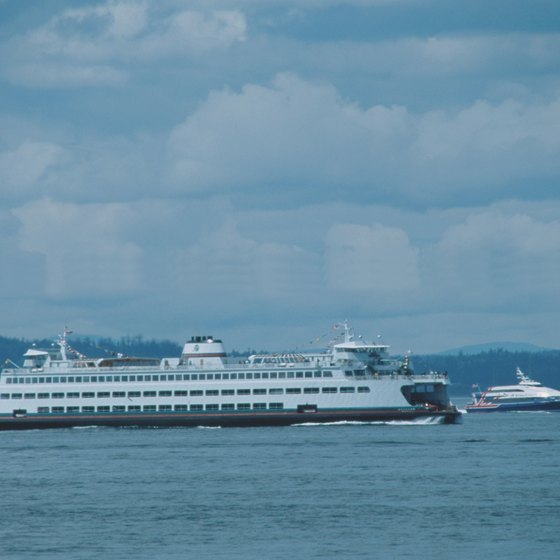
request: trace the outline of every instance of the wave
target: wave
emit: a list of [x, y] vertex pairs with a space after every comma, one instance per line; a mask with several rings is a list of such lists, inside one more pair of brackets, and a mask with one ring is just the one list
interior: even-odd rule
[[432, 416], [430, 417], [426, 417], [413, 420], [397, 420], [375, 421], [344, 421], [322, 422], [309, 422], [294, 424], [292, 424], [292, 427], [336, 426], [354, 426], [358, 425], [362, 426], [373, 425], [402, 426], [434, 425], [445, 423], [445, 418], [442, 416]]

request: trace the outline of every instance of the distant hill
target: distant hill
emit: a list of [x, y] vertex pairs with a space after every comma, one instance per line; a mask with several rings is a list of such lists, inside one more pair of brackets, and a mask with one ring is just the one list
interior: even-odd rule
[[437, 353], [437, 355], [460, 355], [458, 354], [470, 355], [497, 350], [503, 350], [509, 352], [540, 352], [553, 350], [528, 343], [508, 342], [493, 342], [483, 344], [469, 345], [447, 350]]

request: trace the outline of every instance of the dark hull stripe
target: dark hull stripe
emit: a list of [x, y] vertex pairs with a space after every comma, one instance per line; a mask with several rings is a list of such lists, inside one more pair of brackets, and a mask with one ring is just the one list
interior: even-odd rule
[[259, 412], [226, 414], [216, 413], [163, 413], [79, 414], [32, 414], [22, 417], [0, 416], [0, 430], [59, 428], [91, 426], [129, 427], [240, 427], [263, 426], [285, 426], [306, 423], [324, 423], [344, 421], [378, 421], [413, 420], [434, 417], [442, 417], [445, 423], [451, 424], [458, 422], [461, 415], [454, 407], [440, 411], [420, 409], [378, 409], [307, 412]]
[[467, 405], [465, 408], [467, 412], [471, 413], [476, 412], [486, 413], [491, 412], [523, 411], [560, 411], [560, 401], [548, 402], [520, 404], [501, 404], [494, 406], [483, 406]]

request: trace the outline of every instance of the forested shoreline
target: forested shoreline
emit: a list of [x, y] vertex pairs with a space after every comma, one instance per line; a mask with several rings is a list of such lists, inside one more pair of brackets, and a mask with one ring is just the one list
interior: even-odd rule
[[[537, 352], [513, 352], [499, 349], [472, 354], [443, 355], [439, 354], [411, 356], [415, 371], [446, 371], [452, 380], [451, 393], [455, 395], [469, 395], [473, 384], [479, 384], [482, 389], [493, 385], [516, 384], [515, 369], [518, 365], [523, 371], [545, 385], [560, 389], [560, 351], [556, 350]], [[70, 340], [72, 348], [89, 357], [103, 357], [119, 353], [128, 356], [136, 356], [160, 358], [180, 355], [182, 346], [175, 342], [167, 340], [144, 339], [141, 335], [117, 339], [85, 337], [77, 337]], [[48, 348], [55, 342], [51, 339], [41, 339], [31, 340], [0, 337], [0, 359], [2, 364], [9, 360], [21, 365], [23, 353], [34, 344], [38, 348]], [[229, 351], [230, 356], [242, 357], [256, 352], [256, 349], [234, 350]]]

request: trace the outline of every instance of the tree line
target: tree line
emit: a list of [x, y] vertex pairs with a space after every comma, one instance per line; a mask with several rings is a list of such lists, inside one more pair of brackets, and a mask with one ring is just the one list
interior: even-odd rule
[[[515, 375], [515, 367], [520, 367], [526, 374], [545, 385], [560, 389], [560, 351], [525, 352], [521, 351], [491, 350], [475, 354], [437, 355], [420, 355], [411, 357], [416, 372], [434, 371], [447, 372], [452, 382], [451, 389], [452, 394], [459, 395], [470, 394], [473, 384], [479, 384], [481, 389], [485, 389], [489, 386], [515, 384], [517, 381]], [[117, 355], [160, 358], [181, 355], [182, 346], [172, 341], [166, 340], [144, 339], [141, 335], [123, 337], [119, 339], [106, 338], [78, 337], [69, 340], [71, 347], [80, 353], [89, 357], [96, 358]], [[29, 347], [46, 348], [53, 346], [54, 341], [50, 339], [29, 340], [0, 337], [0, 363], [4, 364], [8, 358], [21, 366], [22, 356]], [[255, 353], [254, 348], [243, 351], [233, 350], [229, 352], [230, 356], [240, 358]]]

